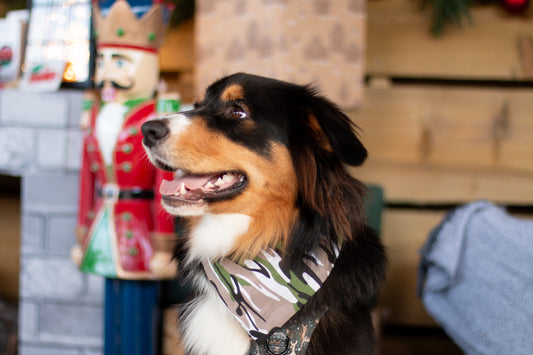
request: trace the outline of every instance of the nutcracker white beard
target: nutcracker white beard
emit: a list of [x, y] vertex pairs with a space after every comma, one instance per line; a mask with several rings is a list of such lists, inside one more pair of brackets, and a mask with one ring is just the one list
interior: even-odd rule
[[119, 103], [109, 103], [104, 105], [97, 116], [95, 132], [99, 142], [101, 151], [106, 165], [111, 165], [113, 162], [113, 152], [117, 139], [122, 127], [125, 115], [127, 111], [127, 107]]

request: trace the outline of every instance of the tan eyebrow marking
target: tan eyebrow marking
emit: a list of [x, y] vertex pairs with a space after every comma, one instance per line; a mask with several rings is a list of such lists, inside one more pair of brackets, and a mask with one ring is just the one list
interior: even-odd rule
[[242, 99], [244, 98], [244, 91], [243, 87], [237, 84], [232, 84], [224, 90], [220, 97], [221, 97], [222, 100], [227, 101], [232, 101]]

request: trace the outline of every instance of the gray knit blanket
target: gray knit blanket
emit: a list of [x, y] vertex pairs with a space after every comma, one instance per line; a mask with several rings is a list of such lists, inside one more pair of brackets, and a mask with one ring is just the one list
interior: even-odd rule
[[485, 201], [479, 201], [461, 207], [448, 214], [443, 222], [431, 232], [427, 241], [421, 250], [421, 260], [419, 268], [418, 293], [427, 311], [462, 349], [467, 354], [522, 355], [533, 355], [533, 221], [510, 216], [504, 209]]

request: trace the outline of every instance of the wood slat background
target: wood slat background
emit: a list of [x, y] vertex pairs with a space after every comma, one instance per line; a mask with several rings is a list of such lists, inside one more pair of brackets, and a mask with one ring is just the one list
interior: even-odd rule
[[[373, 0], [367, 2], [367, 40], [366, 67], [367, 83], [361, 108], [348, 114], [361, 129], [360, 137], [369, 151], [369, 157], [364, 166], [350, 169], [354, 176], [364, 181], [380, 184], [385, 190], [386, 207], [383, 216], [382, 237], [388, 249], [390, 264], [386, 283], [380, 299], [387, 315], [385, 323], [408, 326], [436, 326], [416, 295], [418, 252], [432, 230], [453, 207], [481, 199], [512, 206], [533, 207], [533, 22], [531, 17], [519, 17], [506, 14], [500, 5], [472, 6], [472, 24], [459, 28], [447, 26], [443, 35], [437, 38], [431, 35], [428, 14], [420, 12], [420, 1], [400, 0]], [[523, 217], [532, 218], [527, 212]]]
[[511, 89], [444, 87], [424, 85], [394, 86], [379, 88], [367, 87], [361, 110], [349, 114], [361, 129], [360, 137], [369, 151], [369, 158], [365, 166], [352, 170], [361, 179], [385, 185], [388, 201], [396, 203], [435, 204], [465, 203], [475, 199], [487, 199], [511, 205], [530, 205], [533, 201], [533, 121], [531, 117], [533, 110], [533, 91], [529, 89]]
[[533, 173], [533, 145], [531, 139], [533, 132], [533, 121], [530, 116], [533, 111], [533, 98], [531, 90], [482, 88], [445, 87], [423, 85], [382, 88], [366, 88], [362, 109], [352, 114], [353, 119], [363, 128], [362, 137], [371, 152], [373, 160], [409, 163], [424, 163], [431, 166], [454, 167], [500, 168]]
[[0, 196], [0, 224], [2, 227], [0, 234], [0, 297], [14, 302], [18, 299], [19, 279], [20, 237], [20, 200], [18, 197], [4, 196]]
[[424, 211], [404, 209], [387, 209], [383, 217], [383, 241], [387, 248], [390, 264], [385, 285], [379, 302], [385, 307], [387, 314], [384, 321], [390, 324], [412, 326], [435, 326], [436, 324], [427, 314], [422, 304], [418, 299], [416, 293], [417, 280], [416, 275], [418, 259], [418, 251], [425, 241], [428, 234], [442, 219], [445, 213], [441, 211]]
[[367, 45], [367, 74], [376, 75], [414, 77], [432, 77], [511, 80], [529, 80], [533, 78], [533, 26], [530, 18], [523, 18], [507, 14], [501, 6], [489, 5], [472, 7], [472, 24], [461, 27], [447, 26], [443, 36], [436, 38], [430, 34], [430, 17], [428, 12], [422, 12], [420, 8], [421, 1], [401, 0], [369, 0], [367, 8], [368, 12], [367, 23], [368, 28]]
[[161, 71], [168, 72], [189, 72], [193, 70], [195, 61], [194, 42], [194, 18], [191, 18], [178, 26], [169, 30], [165, 37], [165, 43], [161, 48], [159, 54]]

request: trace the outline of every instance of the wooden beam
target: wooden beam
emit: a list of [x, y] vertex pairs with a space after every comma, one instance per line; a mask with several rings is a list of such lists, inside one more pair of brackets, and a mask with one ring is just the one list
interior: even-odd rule
[[7, 298], [12, 301], [17, 301], [19, 294], [19, 267], [20, 245], [20, 199], [15, 197], [2, 197], [0, 199], [0, 223], [2, 230], [0, 237], [0, 296]]
[[386, 322], [392, 324], [399, 324], [415, 326], [435, 325], [435, 323], [427, 313], [422, 303], [416, 295], [417, 275], [419, 260], [418, 250], [423, 246], [431, 230], [438, 225], [444, 216], [445, 212], [385, 209], [383, 219], [383, 228], [382, 238], [388, 252], [389, 264], [386, 282], [380, 296], [380, 303], [384, 308], [387, 315]]
[[439, 168], [415, 164], [376, 163], [370, 161], [361, 167], [349, 169], [354, 176], [360, 180], [382, 186], [385, 191], [385, 199], [387, 203], [422, 205], [449, 205], [467, 203], [475, 200], [484, 199], [503, 204], [521, 206], [533, 206], [533, 175], [497, 169]]
[[369, 161], [394, 163], [415, 164], [431, 168], [450, 168], [497, 169], [533, 173], [533, 122], [530, 117], [533, 107], [533, 89], [472, 88], [440, 86], [395, 86], [367, 87], [364, 92], [364, 98], [361, 110], [347, 113], [361, 129], [360, 135], [361, 139], [369, 151]]
[[533, 24], [530, 18], [509, 15], [498, 5], [471, 7], [472, 24], [459, 27], [448, 25], [441, 37], [434, 37], [430, 32], [430, 15], [421, 11], [420, 1], [394, 0], [386, 1], [368, 1], [367, 16], [368, 31], [366, 59], [367, 73], [372, 76], [421, 77], [469, 79], [529, 80], [533, 78], [531, 49], [533, 38]]
[[168, 72], [192, 72], [194, 69], [195, 58], [194, 47], [194, 17], [178, 26], [169, 30], [165, 38], [165, 42], [159, 51], [160, 67], [161, 71]]

